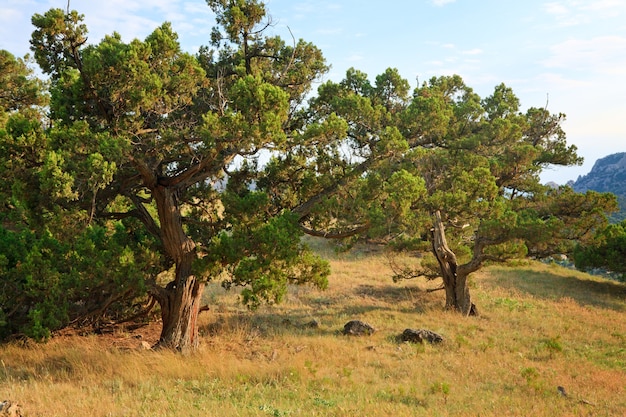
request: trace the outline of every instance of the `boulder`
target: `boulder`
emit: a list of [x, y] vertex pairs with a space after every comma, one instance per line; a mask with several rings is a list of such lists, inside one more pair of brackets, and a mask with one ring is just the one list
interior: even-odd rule
[[362, 321], [358, 320], [353, 320], [348, 322], [344, 325], [343, 332], [344, 335], [349, 335], [358, 336], [369, 335], [373, 334], [376, 330], [370, 325]]
[[442, 336], [432, 331], [425, 329], [417, 329], [419, 330], [411, 329], [405, 329], [400, 337], [403, 342], [418, 343], [428, 342], [432, 344], [436, 343], [440, 343], [444, 340]]

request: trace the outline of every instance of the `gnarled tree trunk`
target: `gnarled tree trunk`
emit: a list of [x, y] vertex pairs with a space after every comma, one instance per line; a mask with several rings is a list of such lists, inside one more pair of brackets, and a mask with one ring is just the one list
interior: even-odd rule
[[195, 276], [191, 275], [187, 269], [187, 265], [176, 265], [176, 278], [164, 288], [159, 290], [157, 298], [161, 308], [162, 328], [158, 346], [180, 351], [184, 353], [192, 352], [198, 348], [199, 341], [197, 321], [205, 282], [198, 281]]
[[176, 190], [171, 188], [157, 185], [152, 191], [156, 202], [159, 215], [160, 227], [160, 236], [166, 252], [175, 262], [175, 279], [164, 288], [159, 288], [155, 296], [160, 305], [163, 326], [158, 346], [172, 349], [187, 353], [196, 350], [199, 344], [197, 319], [200, 309], [201, 299], [205, 284], [197, 279], [192, 273], [192, 264], [196, 257], [196, 245], [184, 232], [181, 215], [176, 196]]
[[434, 226], [432, 230], [432, 246], [433, 252], [439, 263], [442, 277], [446, 294], [446, 308], [455, 310], [465, 315], [477, 315], [477, 310], [475, 306], [471, 301], [470, 293], [467, 281], [468, 276], [471, 271], [463, 265], [458, 265], [456, 256], [452, 250], [448, 246], [445, 234], [445, 229], [442, 221], [440, 212], [438, 210], [434, 215]]

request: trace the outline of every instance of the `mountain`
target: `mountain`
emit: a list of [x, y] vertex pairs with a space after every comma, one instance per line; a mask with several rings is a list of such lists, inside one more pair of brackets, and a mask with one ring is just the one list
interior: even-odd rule
[[600, 192], [610, 192], [615, 194], [618, 198], [620, 206], [620, 211], [611, 217], [612, 221], [617, 222], [626, 219], [626, 152], [622, 152], [609, 155], [596, 161], [591, 171], [587, 174], [583, 176], [579, 176], [577, 180], [569, 183], [576, 192], [584, 192], [588, 190], [592, 190]]

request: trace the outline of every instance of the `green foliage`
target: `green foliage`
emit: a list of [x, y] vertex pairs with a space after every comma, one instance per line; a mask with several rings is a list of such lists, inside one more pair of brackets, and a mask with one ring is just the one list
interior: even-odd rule
[[[402, 250], [420, 247], [419, 241], [429, 240], [433, 212], [440, 211], [446, 229], [447, 241], [466, 271], [473, 272], [486, 262], [503, 261], [530, 256], [544, 257], [554, 253], [570, 253], [576, 243], [589, 240], [594, 231], [606, 224], [606, 213], [614, 210], [615, 202], [610, 195], [594, 193], [579, 194], [566, 187], [555, 190], [540, 185], [538, 173], [548, 165], [571, 165], [580, 163], [575, 146], [567, 146], [561, 125], [563, 114], [552, 115], [545, 109], [531, 108], [523, 113], [518, 99], [510, 88], [502, 84], [495, 87], [492, 95], [481, 99], [459, 76], [435, 77], [414, 90], [412, 97], [408, 96], [395, 71], [391, 70], [376, 78], [377, 83], [395, 87], [394, 94], [382, 94], [393, 99], [393, 104], [381, 102], [380, 90], [370, 84], [365, 74], [351, 68], [342, 82], [323, 84], [312, 104], [321, 120], [325, 115], [336, 114], [348, 121], [346, 145], [355, 149], [354, 153], [365, 160], [352, 165], [364, 168], [363, 179], [343, 195], [343, 201], [335, 199], [333, 210], [327, 210], [326, 224], [337, 224], [346, 218], [369, 224], [367, 237], [393, 243], [391, 247]], [[434, 266], [426, 262], [421, 272], [399, 274], [405, 276], [432, 275], [428, 271]], [[352, 202], [360, 202], [361, 210], [354, 210]]]
[[[289, 47], [280, 38], [264, 36], [265, 7], [261, 2], [241, 0], [236, 2], [208, 1], [220, 26], [213, 31], [210, 47], [203, 47], [196, 57], [182, 51], [170, 24], [162, 24], [144, 39], [125, 43], [117, 32], [92, 45], [86, 45], [87, 31], [81, 14], [54, 9], [32, 18], [35, 29], [30, 43], [42, 71], [50, 76], [50, 128], [45, 129], [12, 116], [9, 121], [17, 126], [5, 134], [2, 143], [3, 179], [19, 163], [23, 168], [1, 192], [11, 197], [15, 208], [6, 215], [31, 225], [36, 218], [41, 231], [47, 230], [61, 244], [57, 256], [73, 261], [71, 270], [60, 281], [75, 279], [69, 317], [74, 320], [71, 310], [79, 296], [106, 307], [114, 299], [121, 311], [130, 311], [136, 297], [148, 291], [162, 303], [167, 291], [178, 291], [183, 285], [156, 286], [155, 275], [175, 266], [174, 280], [186, 280], [193, 269], [193, 279], [223, 279], [226, 287], [241, 286], [243, 301], [253, 307], [263, 302], [279, 302], [289, 283], [311, 283], [324, 288], [329, 266], [314, 255], [299, 241], [302, 233], [298, 225], [301, 217], [289, 211], [320, 191], [320, 184], [337, 171], [318, 177], [315, 169], [302, 171], [310, 186], [305, 193], [276, 192], [260, 185], [255, 192], [249, 191], [272, 175], [285, 176], [284, 166], [269, 164], [267, 175], [256, 165], [260, 151], [290, 148], [315, 149], [311, 144], [344, 128], [341, 120], [331, 118], [308, 131], [301, 110], [297, 110], [316, 78], [327, 69], [320, 50], [303, 40]], [[15, 158], [31, 151], [37, 158]], [[319, 161], [327, 157], [326, 149], [320, 149]]]
[[32, 76], [33, 71], [29, 68], [25, 59], [17, 59], [9, 52], [4, 50], [0, 50], [0, 92], [0, 110], [8, 112], [25, 109], [31, 106], [45, 105], [47, 97], [44, 95], [43, 82]]
[[537, 353], [542, 353], [540, 352], [546, 351], [551, 359], [557, 354], [563, 352], [563, 345], [560, 336], [555, 337], [547, 338], [541, 340], [538, 344], [536, 348]]
[[326, 288], [329, 271], [328, 263], [313, 254], [301, 241], [302, 231], [298, 226], [297, 215], [287, 212], [269, 217], [264, 209], [269, 208], [266, 193], [254, 192], [247, 192], [242, 195], [228, 194], [225, 200], [225, 211], [233, 214], [228, 218], [234, 226], [227, 232], [223, 232], [213, 239], [210, 252], [196, 261], [196, 271], [210, 278], [220, 271], [226, 272], [227, 277], [221, 284], [228, 289], [234, 286], [244, 287], [241, 294], [243, 303], [253, 308], [258, 307], [262, 302], [279, 303], [286, 293], [288, 284], [301, 284], [310, 283], [320, 288]]
[[435, 395], [441, 395], [443, 398], [444, 403], [447, 403], [447, 400], [450, 393], [450, 386], [448, 383], [444, 382], [438, 382], [431, 384], [428, 390], [429, 393]]
[[577, 246], [573, 254], [576, 267], [582, 270], [589, 270], [593, 268], [601, 268], [619, 274], [622, 280], [626, 280], [626, 267], [623, 260], [626, 256], [626, 221], [619, 224], [611, 224], [597, 231], [592, 241]]
[[[252, 307], [281, 301], [289, 283], [325, 286], [329, 267], [302, 243], [302, 233], [342, 239], [348, 248], [359, 235], [405, 248], [425, 247], [436, 211], [442, 212], [450, 245], [469, 269], [476, 270], [485, 262], [572, 249], [571, 241], [588, 239], [604, 220], [603, 214], [613, 201], [599, 194], [578, 195], [567, 189], [551, 191], [539, 184], [538, 175], [545, 166], [580, 164], [575, 147], [567, 145], [560, 125], [565, 116], [534, 107], [522, 114], [518, 98], [503, 84], [496, 86], [492, 95], [481, 99], [459, 76], [434, 77], [414, 90], [392, 67], [370, 82], [366, 74], [351, 68], [343, 81], [321, 83], [316, 97], [308, 98], [315, 81], [328, 69], [320, 49], [301, 40], [289, 46], [279, 37], [265, 35], [271, 23], [264, 4], [256, 0], [208, 0], [218, 26], [212, 30], [210, 42], [194, 56], [181, 50], [176, 32], [165, 22], [144, 39], [125, 43], [116, 32], [89, 46], [81, 14], [55, 9], [33, 16], [32, 51], [42, 71], [50, 77], [49, 124], [28, 106], [42, 104], [42, 84], [30, 78], [26, 65], [9, 54], [0, 55], [0, 66], [9, 72], [0, 78], [0, 89], [20, 92], [14, 102], [0, 102], [0, 194], [9, 204], [0, 210], [7, 233], [33, 233], [33, 246], [48, 250], [37, 254], [14, 245], [21, 262], [6, 265], [12, 275], [29, 264], [31, 279], [15, 285], [38, 294], [45, 301], [19, 309], [3, 306], [0, 322], [8, 323], [11, 310], [30, 316], [31, 334], [37, 337], [101, 306], [115, 306], [121, 317], [146, 290], [164, 305], [174, 298], [191, 299], [182, 293], [193, 280], [222, 280], [224, 287], [242, 287], [242, 301]], [[155, 276], [174, 267], [173, 282], [157, 284]]]
[[14, 231], [0, 228], [0, 276], [4, 285], [0, 295], [0, 307], [2, 320], [0, 324], [0, 340], [17, 333], [39, 340], [49, 337], [52, 332], [78, 320], [95, 325], [104, 319], [119, 318], [129, 313], [128, 306], [118, 303], [122, 296], [136, 299], [145, 293], [145, 274], [149, 269], [139, 249], [128, 246], [122, 224], [112, 231], [94, 225], [72, 239], [65, 238], [61, 240], [48, 233], [38, 235], [29, 230]]

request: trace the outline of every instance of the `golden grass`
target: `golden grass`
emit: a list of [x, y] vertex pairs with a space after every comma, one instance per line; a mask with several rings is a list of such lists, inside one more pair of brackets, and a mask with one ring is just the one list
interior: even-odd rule
[[[326, 252], [333, 270], [328, 291], [293, 287], [286, 303], [251, 313], [236, 304], [236, 296], [210, 284], [205, 295], [213, 309], [201, 317], [202, 348], [189, 358], [164, 351], [142, 351], [136, 348], [140, 342], [137, 333], [123, 332], [107, 337], [59, 337], [46, 344], [11, 344], [0, 347], [0, 401], [6, 399], [19, 402], [27, 416], [459, 416], [623, 416], [626, 409], [626, 286], [562, 268], [534, 263], [512, 269], [492, 267], [472, 277], [472, 293], [482, 316], [468, 319], [443, 310], [443, 293], [425, 291], [436, 284], [422, 281], [394, 282], [383, 256], [362, 254], [341, 256]], [[447, 339], [439, 346], [398, 343], [397, 336], [406, 328], [429, 328]], [[378, 331], [369, 337], [347, 337], [340, 334], [344, 322], [358, 318], [372, 324]], [[153, 341], [155, 329], [139, 329], [144, 341]], [[313, 318], [320, 323], [319, 329], [306, 326]], [[563, 386], [569, 395], [561, 396], [556, 387]]]

